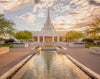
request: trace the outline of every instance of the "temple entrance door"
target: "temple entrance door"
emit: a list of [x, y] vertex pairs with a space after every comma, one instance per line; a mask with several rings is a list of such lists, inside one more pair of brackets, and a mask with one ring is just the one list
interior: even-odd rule
[[48, 36], [46, 37], [45, 38], [45, 42], [52, 42], [52, 37]]

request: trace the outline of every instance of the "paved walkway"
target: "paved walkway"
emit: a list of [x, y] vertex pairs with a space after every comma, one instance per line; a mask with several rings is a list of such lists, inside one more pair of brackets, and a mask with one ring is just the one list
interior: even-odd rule
[[11, 68], [21, 61], [22, 60], [27, 56], [31, 53], [30, 52], [31, 48], [33, 48], [33, 46], [30, 46], [26, 48], [10, 48], [10, 52], [6, 54], [0, 55], [0, 75], [1, 75], [6, 72]]
[[90, 53], [88, 48], [72, 48], [68, 46], [64, 46], [68, 49], [68, 54], [83, 64], [97, 73], [100, 74], [100, 55], [98, 55]]
[[[68, 54], [83, 64], [97, 73], [100, 74], [100, 55], [96, 55], [96, 54], [89, 53], [89, 49], [87, 48], [70, 48], [69, 46], [65, 46], [68, 50]], [[30, 51], [33, 46], [31, 46], [27, 48], [11, 48], [9, 53], [1, 55], [0, 56], [0, 75], [1, 75], [6, 72], [11, 68], [22, 60], [31, 53], [30, 52]]]

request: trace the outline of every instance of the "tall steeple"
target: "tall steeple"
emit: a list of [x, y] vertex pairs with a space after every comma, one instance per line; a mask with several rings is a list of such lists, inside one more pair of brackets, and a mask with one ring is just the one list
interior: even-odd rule
[[49, 6], [48, 8], [48, 18], [49, 16]]
[[45, 22], [43, 29], [42, 27], [42, 31], [48, 32], [52, 31], [56, 31], [55, 28], [54, 28], [52, 23], [51, 22], [50, 17], [49, 8], [48, 6], [48, 11], [46, 23]]
[[49, 8], [48, 6], [48, 11], [47, 22], [50, 22], [51, 23], [50, 17]]

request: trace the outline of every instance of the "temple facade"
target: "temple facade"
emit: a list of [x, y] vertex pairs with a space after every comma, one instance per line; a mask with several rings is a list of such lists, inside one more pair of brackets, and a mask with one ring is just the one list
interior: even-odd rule
[[42, 31], [33, 31], [32, 34], [34, 42], [43, 43], [48, 42], [59, 43], [62, 39], [61, 40], [62, 36], [66, 33], [63, 31], [56, 31], [56, 30], [52, 23], [51, 22], [49, 11], [49, 10], [48, 8], [48, 13], [46, 23], [45, 21], [44, 27], [40, 30]]

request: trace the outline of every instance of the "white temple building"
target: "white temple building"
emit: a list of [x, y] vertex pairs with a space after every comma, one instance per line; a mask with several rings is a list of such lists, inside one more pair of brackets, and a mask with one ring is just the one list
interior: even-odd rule
[[52, 23], [51, 22], [49, 12], [49, 8], [48, 10], [48, 14], [46, 22], [44, 25], [44, 27], [40, 30], [42, 31], [32, 31], [32, 34], [34, 42], [43, 43], [47, 42], [58, 43], [61, 41], [61, 37], [65, 34], [65, 31], [56, 31], [56, 30]]

